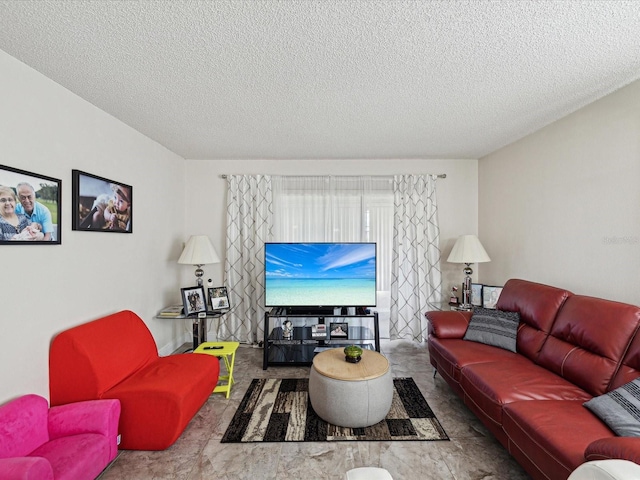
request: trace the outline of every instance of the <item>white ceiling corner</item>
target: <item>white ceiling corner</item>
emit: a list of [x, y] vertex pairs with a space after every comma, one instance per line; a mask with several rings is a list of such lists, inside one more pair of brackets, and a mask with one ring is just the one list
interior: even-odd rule
[[88, 101], [185, 158], [212, 159], [283, 158], [479, 158], [558, 119], [640, 77], [640, 1], [549, 0], [435, 1], [421, 0], [174, 0], [106, 1], [0, 0], [0, 48]]

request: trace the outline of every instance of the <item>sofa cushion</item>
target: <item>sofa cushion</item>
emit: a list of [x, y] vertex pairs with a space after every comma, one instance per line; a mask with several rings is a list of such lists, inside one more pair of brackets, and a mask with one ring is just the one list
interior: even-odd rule
[[517, 312], [509, 312], [500, 310], [475, 307], [469, 325], [463, 339], [494, 346], [514, 352], [516, 352], [516, 340], [520, 317]]
[[48, 425], [48, 413], [49, 407], [45, 398], [34, 394], [29, 394], [17, 398], [1, 406], [0, 411], [0, 458], [20, 457], [25, 456], [49, 440]]
[[640, 437], [640, 379], [636, 379], [612, 391], [587, 401], [584, 405], [596, 415], [605, 423], [617, 434], [621, 436], [634, 437]]
[[501, 361], [511, 361], [519, 356], [515, 353], [476, 342], [471, 342], [460, 339], [442, 339], [435, 337], [430, 337], [428, 345], [430, 362], [447, 382], [452, 387], [460, 394], [463, 394], [459, 384], [461, 369], [465, 366], [475, 363], [479, 363]]
[[108, 390], [125, 378], [158, 358], [157, 347], [149, 329], [139, 316], [130, 311], [123, 311], [75, 327], [60, 333], [54, 338], [50, 348], [49, 362], [50, 366], [50, 401], [52, 406], [83, 400], [99, 399]]
[[37, 480], [54, 480], [53, 471], [51, 465], [45, 458], [39, 457], [14, 457], [0, 459], [0, 470], [4, 479]]
[[546, 340], [558, 312], [566, 300], [571, 294], [568, 290], [519, 279], [511, 279], [505, 284], [497, 303], [496, 307], [501, 310], [518, 312], [520, 316], [521, 326], [518, 332], [517, 351], [531, 360], [535, 360], [542, 346]]
[[545, 472], [547, 478], [566, 478], [576, 467], [584, 462], [584, 452], [588, 445], [595, 440], [613, 436], [612, 432], [577, 401], [557, 400], [530, 400], [513, 402], [504, 406], [503, 427], [508, 437], [510, 445], [517, 445], [518, 453], [513, 452], [515, 458], [520, 461], [524, 451], [527, 457], [540, 471]]
[[179, 354], [162, 357], [145, 368], [133, 374], [105, 393], [103, 398], [118, 398], [121, 403], [120, 433], [122, 437], [120, 449], [162, 450], [172, 445], [215, 388], [219, 373], [218, 359], [212, 355]]
[[94, 433], [88, 433], [59, 438], [46, 443], [32, 452], [29, 456], [45, 458], [50, 463], [56, 480], [90, 480], [96, 478], [110, 461], [110, 448], [109, 439], [102, 434]]
[[503, 407], [507, 404], [515, 401], [530, 400], [575, 400], [583, 402], [591, 398], [591, 395], [564, 379], [533, 363], [520, 355], [515, 354], [513, 361], [506, 362], [502, 361], [474, 364], [464, 367], [461, 372], [461, 386], [465, 394], [465, 401], [475, 413], [497, 425], [502, 425], [502, 417]]
[[632, 338], [638, 328], [640, 321], [640, 309], [631, 305], [585, 296], [574, 295], [568, 298], [558, 315], [549, 336], [540, 353], [537, 361], [540, 365], [586, 390], [593, 396], [600, 395], [608, 391], [619, 364], [629, 347]]
[[[625, 354], [624, 358], [607, 390], [612, 390], [631, 381], [640, 376], [640, 334], [637, 330], [631, 343]], [[618, 309], [618, 313], [622, 313], [627, 317], [633, 315], [640, 319], [640, 310], [640, 306], [627, 305], [623, 312]], [[640, 331], [640, 321], [638, 319], [639, 329]]]

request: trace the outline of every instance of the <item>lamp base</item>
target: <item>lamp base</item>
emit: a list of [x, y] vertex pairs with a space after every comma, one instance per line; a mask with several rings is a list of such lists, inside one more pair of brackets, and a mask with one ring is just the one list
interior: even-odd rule
[[472, 305], [471, 304], [471, 286], [472, 280], [470, 275], [474, 272], [470, 267], [470, 263], [466, 263], [466, 267], [463, 271], [466, 276], [464, 280], [463, 287], [463, 299], [462, 303], [459, 307], [471, 309]]
[[200, 287], [201, 286], [203, 286], [203, 279], [202, 279], [204, 272], [202, 268], [201, 269], [202, 265], [197, 265], [196, 264], [197, 268], [195, 271], [196, 281], [196, 285]]

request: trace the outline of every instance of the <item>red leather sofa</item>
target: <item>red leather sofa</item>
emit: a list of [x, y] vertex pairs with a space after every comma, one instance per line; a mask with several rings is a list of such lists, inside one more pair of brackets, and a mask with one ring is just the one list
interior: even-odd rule
[[535, 480], [565, 480], [575, 468], [586, 461], [618, 458], [640, 463], [640, 438], [619, 437], [583, 405], [585, 401], [615, 389], [640, 376], [640, 307], [591, 297], [576, 295], [564, 289], [512, 278], [506, 283], [497, 303], [497, 309], [519, 313], [520, 319], [516, 342], [517, 353], [463, 338], [473, 312], [432, 311], [425, 313], [429, 323], [428, 347], [431, 363], [443, 378], [511, 454]]
[[216, 357], [208, 355], [182, 354], [159, 357], [154, 339], [144, 322], [132, 311], [122, 311], [69, 329], [58, 334], [52, 341], [49, 358], [50, 376], [50, 402], [52, 406], [87, 400], [111, 398], [120, 400], [121, 410], [119, 429], [121, 436], [120, 448], [136, 450], [163, 450], [174, 443], [215, 388], [219, 374], [219, 363]]

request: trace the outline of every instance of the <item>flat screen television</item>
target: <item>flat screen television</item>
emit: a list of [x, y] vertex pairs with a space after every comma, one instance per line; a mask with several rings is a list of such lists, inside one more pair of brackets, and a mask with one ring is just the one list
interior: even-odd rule
[[265, 243], [265, 307], [376, 307], [376, 243], [366, 243]]

